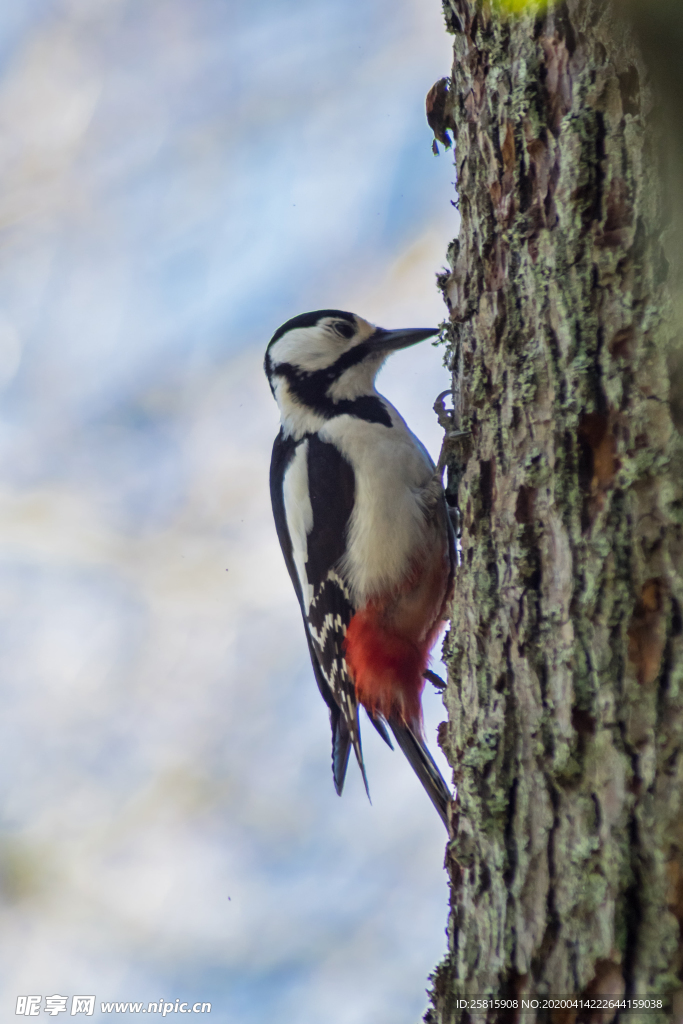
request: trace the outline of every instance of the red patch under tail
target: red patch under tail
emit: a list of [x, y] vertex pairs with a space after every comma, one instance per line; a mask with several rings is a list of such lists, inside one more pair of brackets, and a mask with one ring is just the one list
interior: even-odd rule
[[422, 732], [421, 698], [424, 687], [423, 674], [428, 664], [430, 651], [442, 625], [438, 622], [421, 645], [389, 629], [379, 610], [370, 605], [355, 614], [348, 626], [345, 642], [345, 658], [354, 679], [357, 699], [371, 714], [381, 714], [387, 719], [396, 718]]

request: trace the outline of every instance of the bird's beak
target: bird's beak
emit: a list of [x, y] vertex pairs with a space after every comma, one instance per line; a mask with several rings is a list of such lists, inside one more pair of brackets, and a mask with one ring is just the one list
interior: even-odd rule
[[410, 346], [439, 333], [439, 328], [423, 328], [387, 330], [378, 327], [366, 342], [371, 352], [390, 352]]

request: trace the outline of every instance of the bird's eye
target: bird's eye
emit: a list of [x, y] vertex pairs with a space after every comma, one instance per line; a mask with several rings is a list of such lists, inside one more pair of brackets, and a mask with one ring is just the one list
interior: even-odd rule
[[332, 326], [336, 333], [349, 340], [355, 333], [355, 328], [348, 321], [335, 321]]

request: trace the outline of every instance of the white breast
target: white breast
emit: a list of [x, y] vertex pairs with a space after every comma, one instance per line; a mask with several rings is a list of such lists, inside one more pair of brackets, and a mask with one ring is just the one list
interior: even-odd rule
[[355, 502], [347, 539], [347, 551], [340, 568], [350, 587], [354, 603], [358, 606], [400, 586], [411, 563], [430, 542], [432, 532], [426, 521], [421, 497], [433, 474], [434, 466], [425, 448], [410, 431], [396, 410], [385, 400], [392, 417], [392, 428], [348, 416], [335, 417], [320, 432], [321, 439], [332, 441], [352, 465], [355, 476]]

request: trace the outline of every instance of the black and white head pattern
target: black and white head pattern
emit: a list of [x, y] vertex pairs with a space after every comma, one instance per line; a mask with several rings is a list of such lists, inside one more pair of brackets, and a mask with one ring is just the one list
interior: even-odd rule
[[297, 435], [319, 429], [326, 419], [346, 412], [369, 421], [391, 426], [391, 420], [384, 404], [374, 392], [374, 379], [392, 347], [378, 348], [378, 340], [392, 334], [375, 327], [356, 315], [336, 310], [321, 310], [294, 318], [275, 331], [267, 350], [264, 367], [272, 390], [280, 408], [285, 429]]

